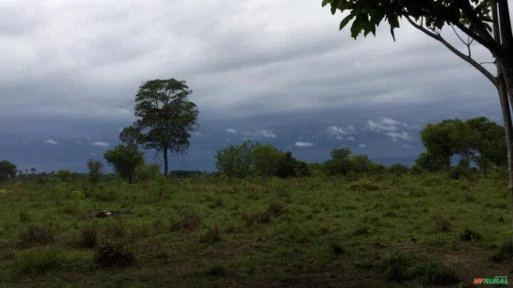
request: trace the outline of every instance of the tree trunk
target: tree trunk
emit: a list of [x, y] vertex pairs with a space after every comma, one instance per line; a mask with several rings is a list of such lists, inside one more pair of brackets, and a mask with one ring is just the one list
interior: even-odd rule
[[164, 175], [167, 176], [168, 174], [168, 149], [169, 148], [165, 147], [163, 149], [164, 166]]

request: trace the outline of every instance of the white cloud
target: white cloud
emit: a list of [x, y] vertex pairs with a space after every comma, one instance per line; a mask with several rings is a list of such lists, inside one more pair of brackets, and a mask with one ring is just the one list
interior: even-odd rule
[[53, 145], [57, 145], [60, 144], [56, 141], [52, 139], [48, 139], [43, 142], [46, 144]]
[[236, 130], [232, 128], [229, 128], [225, 130], [226, 133], [233, 134], [237, 134], [237, 131]]
[[352, 134], [356, 129], [355, 127], [351, 125], [346, 129], [343, 128], [335, 125], [332, 125], [326, 129], [329, 135], [333, 136], [338, 140], [343, 140], [345, 135]]
[[407, 144], [403, 144], [402, 147], [406, 149], [411, 149], [412, 147], [412, 146]]
[[367, 146], [367, 144], [359, 144], [358, 147], [361, 148], [366, 148]]
[[244, 135], [245, 135], [250, 138], [277, 138], [277, 135], [271, 130], [262, 129], [262, 130], [253, 131], [244, 133]]
[[394, 142], [398, 142], [396, 141], [401, 140], [409, 141], [413, 138], [406, 132], [405, 131], [401, 132], [390, 132], [386, 133], [387, 136], [391, 138]]
[[367, 128], [374, 131], [380, 132], [397, 131], [401, 129], [402, 127], [406, 127], [408, 126], [404, 123], [391, 118], [385, 117], [383, 117], [378, 120], [377, 121], [369, 119], [367, 122]]
[[296, 141], [295, 146], [301, 148], [306, 148], [314, 146], [314, 144], [310, 142], [297, 142]]
[[356, 139], [352, 136], [350, 136], [346, 138], [346, 140], [351, 141], [356, 141]]
[[92, 146], [101, 147], [109, 147], [109, 143], [102, 141], [98, 141], [94, 142], [91, 144]]

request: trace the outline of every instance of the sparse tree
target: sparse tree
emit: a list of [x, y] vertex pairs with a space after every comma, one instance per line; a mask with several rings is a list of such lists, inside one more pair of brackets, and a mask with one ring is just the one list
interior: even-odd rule
[[14, 179], [15, 178], [17, 173], [17, 169], [16, 165], [6, 160], [2, 160], [4, 161], [0, 161], [0, 182], [2, 182], [6, 181], [10, 179]]
[[144, 163], [143, 153], [138, 150], [136, 145], [126, 145], [120, 144], [113, 149], [105, 152], [104, 157], [114, 168], [121, 178], [128, 180], [131, 184], [138, 166]]
[[87, 163], [88, 169], [88, 173], [89, 181], [94, 184], [98, 183], [101, 176], [103, 172], [103, 163], [100, 161], [90, 159]]
[[131, 127], [124, 129], [120, 135], [121, 140], [125, 143], [132, 144], [137, 143], [148, 149], [155, 149], [162, 152], [164, 163], [164, 172], [166, 176], [168, 172], [168, 153], [175, 154], [185, 153], [189, 146], [189, 139], [192, 132], [198, 128], [198, 110], [196, 105], [187, 98], [192, 92], [184, 81], [180, 81], [173, 79], [162, 80], [158, 79], [145, 82], [139, 89], [135, 101], [135, 115], [137, 119]]

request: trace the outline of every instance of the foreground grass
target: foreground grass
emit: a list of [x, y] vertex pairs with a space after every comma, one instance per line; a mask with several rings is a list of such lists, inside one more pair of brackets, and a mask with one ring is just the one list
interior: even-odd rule
[[[473, 277], [511, 276], [511, 246], [501, 244], [511, 236], [510, 196], [504, 179], [495, 177], [453, 180], [441, 175], [428, 175], [414, 176], [377, 175], [360, 178], [313, 178], [261, 181], [229, 181], [218, 178], [206, 178], [160, 181], [130, 185], [120, 182], [102, 183], [95, 188], [83, 183], [56, 182], [43, 184], [11, 183], [0, 187], [0, 287], [175, 287], [372, 287], [471, 286]], [[122, 211], [122, 215], [106, 218], [94, 218], [89, 215], [105, 209]]]

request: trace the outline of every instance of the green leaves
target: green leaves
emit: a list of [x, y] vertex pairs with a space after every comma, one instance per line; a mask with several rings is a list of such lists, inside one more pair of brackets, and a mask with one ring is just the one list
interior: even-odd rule
[[400, 28], [400, 23], [399, 19], [403, 17], [411, 17], [417, 20], [423, 19], [426, 27], [430, 29], [441, 29], [444, 25], [449, 24], [455, 25], [458, 24], [468, 27], [473, 30], [477, 20], [479, 25], [485, 26], [490, 31], [491, 14], [491, 0], [464, 0], [460, 1], [438, 0], [425, 1], [411, 0], [322, 0], [322, 7], [329, 6], [333, 16], [338, 10], [343, 16], [338, 29], [342, 30], [350, 24], [350, 29], [351, 37], [356, 38], [362, 34], [365, 38], [370, 32], [375, 36], [377, 27], [386, 19], [389, 26], [391, 35], [395, 40], [395, 29]]

